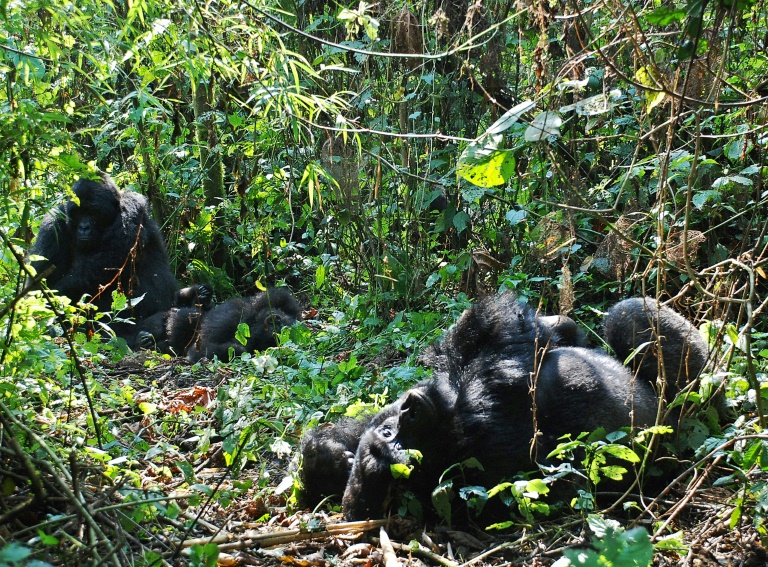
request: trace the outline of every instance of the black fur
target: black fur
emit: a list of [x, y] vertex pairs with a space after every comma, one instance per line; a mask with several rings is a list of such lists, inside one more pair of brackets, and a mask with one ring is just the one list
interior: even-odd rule
[[[636, 376], [651, 383], [659, 394], [663, 391], [664, 402], [670, 403], [685, 386], [698, 378], [708, 360], [708, 346], [696, 327], [669, 307], [659, 306], [655, 298], [646, 297], [623, 300], [611, 308], [604, 323], [604, 337], [621, 361], [625, 361], [637, 348], [637, 351], [629, 362], [629, 367]], [[659, 350], [663, 361], [661, 376], [659, 372]]]
[[[73, 190], [80, 202], [67, 201], [43, 219], [31, 254], [46, 257], [32, 263], [38, 273], [55, 266], [47, 280], [48, 285], [73, 301], [79, 301], [85, 293], [100, 311], [110, 311], [113, 290], [119, 289], [129, 298], [145, 297], [126, 314], [140, 320], [167, 309], [173, 304], [177, 284], [169, 266], [165, 245], [159, 228], [151, 216], [147, 199], [138, 193], [120, 191], [106, 173], [96, 180], [83, 178], [75, 183]], [[137, 327], [126, 323], [114, 323], [111, 329], [133, 346]]]
[[[229, 361], [229, 352], [232, 347], [235, 357], [245, 352], [261, 351], [276, 345], [275, 336], [284, 326], [288, 326], [301, 319], [301, 308], [287, 287], [271, 288], [263, 293], [244, 298], [233, 298], [213, 307], [211, 287], [205, 284], [182, 289], [179, 293], [176, 306], [166, 312], [155, 315], [143, 324], [140, 333], [140, 347], [185, 357], [192, 362], [216, 356], [223, 361]], [[239, 323], [247, 323], [250, 335], [244, 346], [235, 337]]]
[[301, 442], [302, 466], [301, 471], [302, 483], [301, 504], [307, 507], [314, 507], [327, 496], [336, 496], [340, 499], [344, 492], [355, 455], [362, 435], [373, 416], [369, 416], [360, 419], [344, 418], [335, 423], [327, 423], [307, 431], [302, 437]]
[[373, 420], [361, 438], [343, 499], [345, 517], [349, 520], [380, 516], [394, 482], [389, 465], [409, 462], [405, 449], [418, 449], [424, 457], [412, 474], [407, 486], [425, 503], [443, 471], [453, 464], [475, 456], [485, 469], [472, 481], [488, 487], [517, 472], [535, 469], [558, 444], [558, 438], [568, 433], [575, 435], [602, 427], [610, 431], [626, 426], [643, 426], [653, 423], [656, 413], [656, 399], [650, 387], [641, 381], [633, 385], [628, 371], [614, 359], [601, 351], [562, 345], [555, 327], [543, 326], [532, 309], [516, 301], [511, 294], [483, 301], [463, 314], [441, 343], [432, 347], [427, 357], [435, 366], [435, 378], [410, 390]]
[[[311, 508], [326, 496], [343, 494], [346, 486], [361, 436], [369, 424], [386, 422], [398, 409], [397, 402], [375, 416], [367, 416], [361, 419], [345, 418], [334, 424], [326, 424], [305, 432], [301, 442], [302, 465], [300, 472], [303, 488], [300, 503]], [[437, 368], [446, 368], [453, 364], [460, 364], [460, 359], [471, 359], [474, 355], [471, 347], [487, 339], [495, 341], [494, 335], [504, 333], [496, 325], [504, 321], [475, 321], [464, 330], [470, 335], [476, 335], [473, 328], [481, 329], [483, 325], [491, 325], [481, 337], [475, 336], [472, 344], [464, 339], [471, 338], [449, 334], [445, 337], [442, 348], [431, 348], [424, 357], [424, 364]], [[540, 347], [575, 346], [582, 344], [583, 340], [576, 324], [572, 319], [562, 316], [542, 316], [536, 318], [534, 324], [526, 333], [525, 340], [536, 340]], [[414, 414], [417, 407], [417, 400], [422, 401], [426, 411], [432, 411], [427, 396], [434, 394], [442, 402], [446, 396], [451, 404], [454, 397], [450, 390], [444, 395], [440, 393], [444, 383], [428, 381], [409, 391], [407, 397], [409, 401], [406, 405]], [[380, 473], [391, 481], [391, 475], [387, 463], [377, 463], [377, 457], [366, 450], [364, 457], [371, 468], [381, 465]], [[530, 316], [533, 312], [524, 308], [517, 315]], [[370, 500], [376, 500], [378, 495], [365, 495]], [[450, 408], [443, 407], [443, 413], [449, 412]], [[469, 310], [463, 317], [470, 317]]]
[[[655, 367], [639, 380], [634, 380], [629, 370], [605, 352], [583, 348], [575, 323], [568, 318], [542, 317], [509, 294], [483, 301], [465, 312], [440, 343], [430, 348], [423, 359], [436, 370], [433, 378], [412, 388], [378, 414], [364, 422], [344, 421], [321, 432], [308, 431], [302, 444], [302, 481], [312, 487], [313, 501], [330, 492], [316, 488], [326, 481], [335, 493], [343, 482], [343, 475], [351, 463], [343, 500], [345, 518], [353, 520], [380, 516], [385, 510], [395, 482], [390, 465], [410, 463], [406, 449], [417, 449], [424, 455], [410, 476], [407, 487], [426, 503], [445, 468], [474, 456], [484, 466], [484, 472], [473, 472], [470, 482], [490, 487], [520, 471], [534, 470], [557, 445], [562, 434], [575, 435], [602, 427], [609, 431], [626, 426], [642, 427], [655, 422], [658, 401], [650, 384], [655, 380]], [[703, 366], [706, 356], [690, 333], [691, 324], [668, 328], [669, 356], [664, 352], [666, 374], [683, 359], [675, 354], [688, 348], [690, 363]], [[610, 315], [606, 326], [621, 325], [621, 308]], [[357, 445], [354, 437], [366, 426]], [[628, 340], [643, 340], [642, 333]], [[355, 457], [348, 459], [355, 446]]]
[[[232, 298], [217, 306], [203, 316], [198, 335], [196, 339], [187, 351], [187, 358], [193, 362], [205, 358], [217, 357], [223, 361], [228, 361], [231, 348], [235, 357], [245, 352], [261, 351], [276, 345], [275, 335], [285, 326], [289, 326], [301, 318], [301, 307], [287, 287], [276, 287], [250, 297], [242, 298]], [[239, 323], [246, 323], [251, 333], [244, 346], [235, 337]]]
[[193, 343], [199, 331], [202, 315], [213, 308], [213, 290], [209, 284], [199, 284], [183, 288], [177, 292], [174, 307], [167, 311], [158, 313], [144, 320], [139, 326], [139, 331], [137, 335], [137, 343], [140, 348], [157, 351], [178, 356], [182, 356]]

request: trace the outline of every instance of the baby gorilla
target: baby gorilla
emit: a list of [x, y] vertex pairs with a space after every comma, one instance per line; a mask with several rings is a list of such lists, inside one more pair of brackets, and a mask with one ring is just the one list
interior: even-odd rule
[[198, 335], [203, 314], [211, 310], [213, 306], [213, 288], [208, 284], [199, 284], [183, 288], [177, 292], [174, 307], [165, 312], [158, 313], [144, 320], [139, 326], [140, 330], [137, 334], [137, 343], [140, 348], [147, 350], [153, 350], [177, 356], [183, 355], [196, 339]]
[[[630, 371], [604, 352], [580, 347], [574, 323], [564, 317], [561, 329], [507, 294], [481, 302], [464, 313], [440, 344], [433, 346], [425, 357], [435, 370], [434, 378], [417, 385], [369, 420], [357, 446], [334, 429], [309, 431], [301, 447], [311, 466], [319, 459], [311, 452], [322, 446], [330, 449], [331, 440], [342, 439], [345, 447], [327, 455], [337, 472], [327, 487], [335, 492], [343, 482], [340, 461], [346, 460], [349, 473], [343, 499], [345, 518], [351, 520], [382, 515], [395, 483], [390, 465], [410, 463], [409, 448], [422, 452], [422, 462], [413, 469], [407, 486], [423, 502], [427, 502], [445, 468], [474, 456], [480, 461], [485, 470], [472, 475], [471, 483], [490, 487], [519, 471], [534, 470], [565, 434], [573, 435], [603, 427], [610, 431], [626, 426], [642, 427], [654, 423], [658, 401], [648, 380], [633, 381]], [[304, 466], [303, 477], [310, 486], [319, 473]], [[683, 334], [670, 344], [687, 344]], [[350, 429], [349, 421], [335, 427]]]

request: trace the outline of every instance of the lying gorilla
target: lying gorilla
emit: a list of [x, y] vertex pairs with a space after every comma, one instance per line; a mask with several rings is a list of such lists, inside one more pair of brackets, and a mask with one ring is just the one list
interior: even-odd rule
[[[188, 305], [172, 308], [159, 319], [153, 320], [151, 326], [145, 325], [140, 333], [140, 343], [143, 348], [153, 348], [169, 354], [184, 355], [191, 362], [216, 356], [223, 361], [228, 361], [231, 348], [235, 357], [245, 352], [261, 351], [276, 345], [275, 335], [285, 326], [289, 326], [301, 318], [301, 307], [287, 287], [276, 287], [250, 297], [242, 298], [232, 298], [210, 309], [210, 303]], [[235, 338], [240, 322], [248, 325], [250, 334], [244, 345]]]
[[[80, 203], [69, 200], [44, 217], [30, 253], [46, 258], [31, 262], [38, 274], [53, 266], [53, 270], [47, 277], [48, 286], [74, 301], [78, 301], [86, 294], [90, 296], [89, 301], [101, 311], [111, 311], [112, 290], [120, 290], [130, 299], [144, 297], [127, 312], [122, 314], [139, 320], [169, 308], [173, 303], [177, 283], [170, 269], [163, 239], [157, 224], [152, 220], [147, 199], [138, 193], [120, 191], [109, 177], [102, 173], [98, 179], [80, 178], [72, 188]], [[114, 323], [109, 326], [118, 335], [124, 337], [131, 347], [135, 342], [136, 327], [128, 323]]]
[[[228, 361], [231, 348], [235, 357], [245, 352], [262, 351], [270, 347], [276, 346], [275, 336], [283, 327], [288, 326], [301, 319], [301, 307], [287, 287], [275, 287], [253, 296], [242, 298], [232, 298], [219, 305], [203, 316], [198, 338], [187, 351], [187, 358], [193, 362], [205, 357], [209, 359], [216, 355], [220, 360]], [[250, 335], [244, 345], [234, 338], [240, 323], [248, 324]]]
[[174, 307], [167, 311], [155, 314], [141, 322], [137, 336], [137, 347], [147, 350], [153, 350], [178, 356], [186, 352], [196, 339], [199, 333], [200, 324], [203, 314], [211, 310], [213, 306], [213, 288], [208, 284], [199, 284], [183, 288], [177, 292]]
[[[421, 500], [427, 502], [441, 475], [450, 465], [475, 456], [485, 468], [471, 482], [490, 487], [519, 471], [534, 470], [558, 444], [560, 436], [603, 428], [609, 431], [626, 426], [640, 427], [653, 424], [657, 414], [657, 399], [647, 374], [636, 380], [618, 361], [601, 351], [583, 348], [574, 322], [567, 318], [543, 318], [509, 294], [483, 301], [465, 312], [441, 342], [429, 349], [424, 359], [436, 370], [433, 378], [412, 388], [379, 413], [362, 421], [344, 420], [335, 425], [309, 430], [302, 440], [302, 479], [305, 489], [305, 501], [310, 505], [324, 495], [343, 492], [344, 515], [348, 521], [381, 515], [395, 483], [390, 465], [409, 463], [408, 449], [417, 449], [424, 457], [408, 479], [408, 487]], [[702, 338], [690, 332], [692, 326], [686, 322], [685, 328], [669, 327], [670, 340], [661, 344], [667, 377], [673, 374], [668, 362], [681, 359], [670, 351], [686, 344], [692, 358], [707, 354]], [[662, 320], [680, 317], [668, 308], [647, 311]], [[622, 316], [621, 303], [609, 315], [608, 326], [613, 318]], [[635, 338], [645, 338], [641, 331]]]

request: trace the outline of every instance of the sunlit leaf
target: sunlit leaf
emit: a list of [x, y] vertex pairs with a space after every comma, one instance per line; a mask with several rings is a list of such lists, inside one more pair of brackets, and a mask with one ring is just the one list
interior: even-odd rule
[[501, 143], [501, 136], [497, 135], [485, 140], [483, 144], [471, 144], [464, 151], [460, 157], [457, 172], [459, 176], [476, 185], [486, 188], [494, 187], [504, 183], [515, 173], [515, 160], [510, 150], [497, 149]]
[[[655, 80], [655, 71], [649, 67], [640, 67], [635, 74], [635, 79], [641, 84], [647, 87], [655, 89], [659, 89], [659, 84], [657, 80]], [[662, 92], [652, 91], [650, 90], [645, 92], [646, 106], [646, 111], [649, 112], [654, 108], [663, 102], [666, 95]]]
[[524, 137], [526, 141], [531, 142], [539, 141], [547, 138], [551, 136], [560, 136], [559, 128], [562, 124], [562, 120], [557, 113], [550, 111], [544, 111], [535, 116], [527, 130], [526, 128]]
[[486, 135], [491, 135], [503, 132], [510, 128], [513, 124], [517, 122], [522, 115], [535, 107], [535, 103], [532, 101], [525, 101], [518, 104], [505, 113], [486, 130]]

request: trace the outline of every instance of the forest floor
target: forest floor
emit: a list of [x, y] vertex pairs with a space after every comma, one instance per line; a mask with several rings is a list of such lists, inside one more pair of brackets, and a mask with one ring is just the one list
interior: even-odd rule
[[[218, 565], [222, 566], [375, 567], [395, 567], [399, 564], [451, 567], [498, 565], [552, 566], [568, 548], [588, 548], [591, 536], [584, 519], [577, 516], [559, 517], [536, 525], [492, 533], [479, 528], [460, 530], [418, 523], [396, 517], [376, 521], [344, 522], [340, 513], [296, 511], [287, 504], [296, 465], [296, 438], [288, 438], [292, 450], [282, 454], [266, 449], [258, 466], [248, 465], [233, 479], [223, 457], [222, 440], [214, 438], [203, 455], [191, 430], [175, 430], [172, 437], [163, 438], [162, 428], [152, 427], [137, 405], [150, 397], [162, 413], [173, 414], [183, 410], [198, 412], [198, 424], [213, 420], [217, 384], [228, 378], [226, 365], [207, 384], [191, 375], [187, 363], [168, 359], [154, 365], [144, 365], [146, 355], [137, 355], [103, 369], [105, 383], [140, 374], [146, 391], [137, 390], [131, 404], [111, 410], [112, 435], [119, 439], [142, 438], [154, 447], [165, 447], [166, 456], [139, 458], [133, 468], [140, 479], [141, 488], [176, 498], [181, 510], [176, 518], [161, 513], [147, 520], [154, 524], [145, 537], [128, 529], [124, 534], [115, 528], [121, 522], [109, 514], [93, 514], [92, 519], [104, 534], [117, 533], [141, 554], [150, 549], [162, 556], [168, 565], [187, 565], [193, 545], [214, 542], [219, 548]], [[757, 530], [751, 526], [752, 514], [745, 510], [735, 528], [729, 525], [738, 496], [725, 489], [711, 486], [705, 479], [696, 489], [674, 489], [655, 505], [655, 515], [619, 519], [625, 527], [644, 526], [651, 534], [667, 522], [661, 533], [682, 535], [657, 545], [653, 565], [715, 566], [768, 566], [768, 556]], [[82, 475], [86, 486], [79, 487], [88, 510], [125, 502], [120, 483], [99, 483], [100, 474]], [[77, 490], [64, 490], [53, 478], [48, 480], [60, 514], [73, 514], [69, 529], [75, 532], [83, 529], [81, 505], [70, 500]], [[209, 488], [213, 496], [188, 500], [185, 496], [191, 493], [189, 473], [177, 465], [184, 460], [193, 467], [195, 483]], [[0, 527], [1, 536], [8, 540], [25, 541], [15, 530], [13, 522]]]

